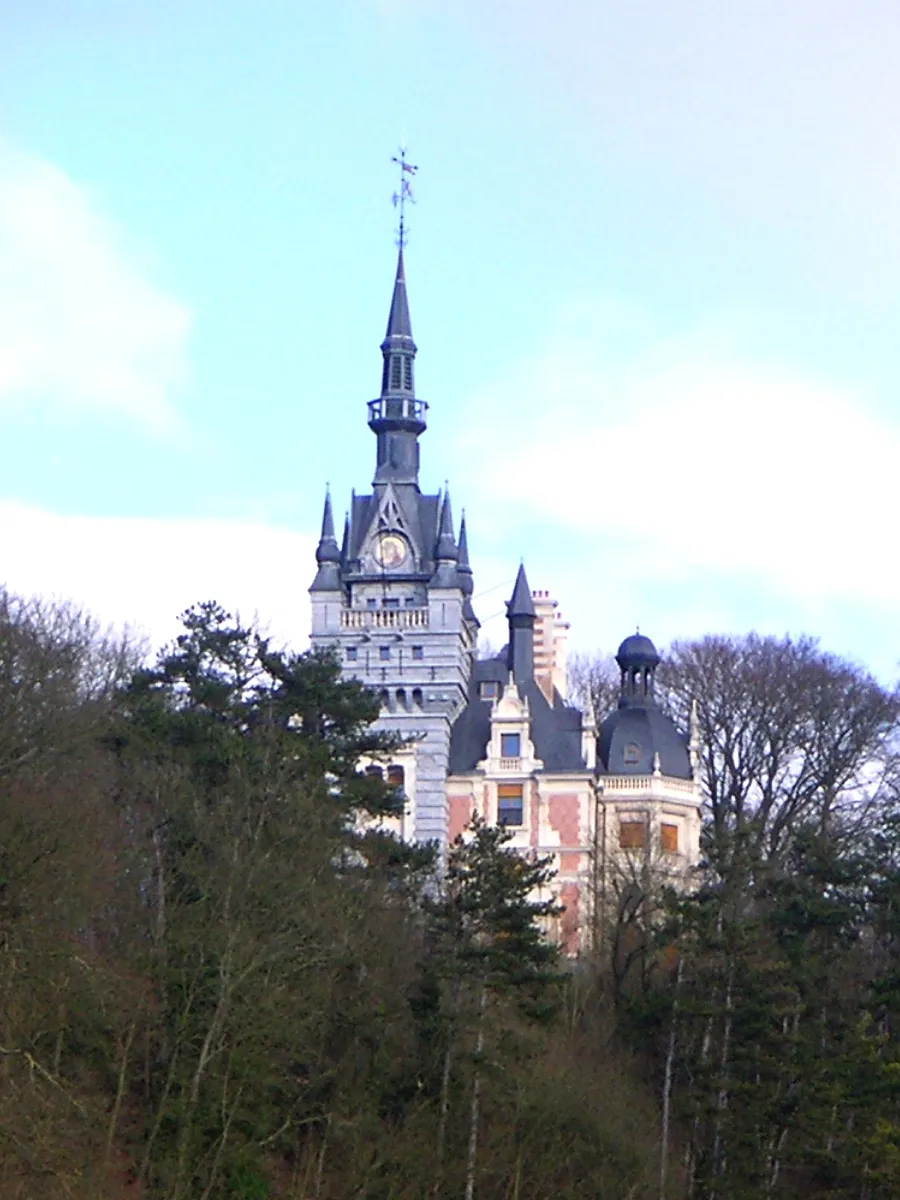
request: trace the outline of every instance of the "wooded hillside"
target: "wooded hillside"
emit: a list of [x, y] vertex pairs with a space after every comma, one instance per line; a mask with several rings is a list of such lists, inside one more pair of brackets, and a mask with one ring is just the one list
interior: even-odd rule
[[648, 863], [617, 886], [592, 957], [562, 963], [539, 933], [550, 908], [546, 864], [510, 854], [501, 831], [476, 824], [437, 883], [431, 855], [379, 833], [377, 820], [402, 802], [386, 782], [357, 772], [359, 760], [391, 748], [370, 730], [378, 704], [327, 656], [285, 654], [211, 604], [185, 614], [183, 635], [150, 666], [72, 609], [0, 596], [0, 1196], [14, 1198], [296, 1198], [402, 1200], [477, 1197], [481, 1200], [817, 1197], [875, 1200], [900, 1194], [900, 908], [895, 699], [858, 669], [825, 655], [811, 642], [713, 638], [675, 648], [667, 666], [666, 701], [682, 719], [696, 700], [710, 813], [705, 869], [691, 898], [669, 896]]

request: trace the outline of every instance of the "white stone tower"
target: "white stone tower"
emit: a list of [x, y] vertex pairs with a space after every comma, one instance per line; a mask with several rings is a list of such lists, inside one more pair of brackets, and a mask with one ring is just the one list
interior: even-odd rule
[[471, 607], [472, 582], [464, 518], [457, 543], [448, 490], [427, 496], [419, 488], [419, 438], [426, 428], [427, 405], [415, 396], [414, 375], [416, 348], [412, 335], [401, 244], [386, 335], [381, 347], [383, 358], [381, 396], [368, 404], [368, 425], [377, 437], [376, 470], [370, 495], [353, 495], [340, 549], [336, 542], [330, 495], [326, 495], [320, 541], [316, 553], [318, 570], [310, 590], [312, 613], [311, 645], [337, 647], [345, 676], [357, 678], [379, 693], [382, 708], [377, 727], [413, 740], [404, 777], [410, 808], [403, 835], [445, 846], [448, 839], [447, 779], [451, 725], [466, 701], [479, 624]]

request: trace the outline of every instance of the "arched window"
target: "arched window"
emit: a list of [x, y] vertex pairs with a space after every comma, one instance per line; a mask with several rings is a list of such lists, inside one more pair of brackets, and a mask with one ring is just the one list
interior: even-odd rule
[[407, 710], [407, 697], [405, 689], [399, 688], [396, 692], [396, 703], [398, 709]]
[[423, 705], [423, 694], [421, 689], [415, 688], [412, 692], [412, 700], [414, 707], [421, 709]]
[[387, 776], [387, 780], [389, 785], [401, 791], [404, 791], [405, 781], [405, 775], [404, 768], [398, 764], [392, 764], [388, 767]]

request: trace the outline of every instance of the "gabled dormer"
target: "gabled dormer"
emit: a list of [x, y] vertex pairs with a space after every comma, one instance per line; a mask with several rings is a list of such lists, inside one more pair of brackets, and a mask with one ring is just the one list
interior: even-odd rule
[[521, 695], [511, 672], [500, 697], [493, 701], [490, 716], [490, 735], [484, 759], [478, 763], [476, 769], [489, 776], [507, 774], [528, 775], [543, 769], [544, 763], [537, 758], [531, 732], [531, 717], [529, 701]]

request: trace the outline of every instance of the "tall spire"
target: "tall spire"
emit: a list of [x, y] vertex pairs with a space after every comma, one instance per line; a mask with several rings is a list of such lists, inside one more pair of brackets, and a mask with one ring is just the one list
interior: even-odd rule
[[403, 147], [393, 161], [400, 166], [400, 185], [393, 202], [400, 207], [400, 222], [398, 255], [390, 309], [385, 337], [381, 345], [383, 364], [380, 398], [368, 404], [368, 425], [377, 435], [377, 460], [374, 484], [391, 482], [418, 485], [419, 455], [418, 437], [426, 428], [427, 404], [416, 398], [414, 372], [417, 349], [412, 334], [404, 263], [405, 227], [405, 204], [413, 200], [409, 179], [418, 169], [406, 160], [406, 151]]

